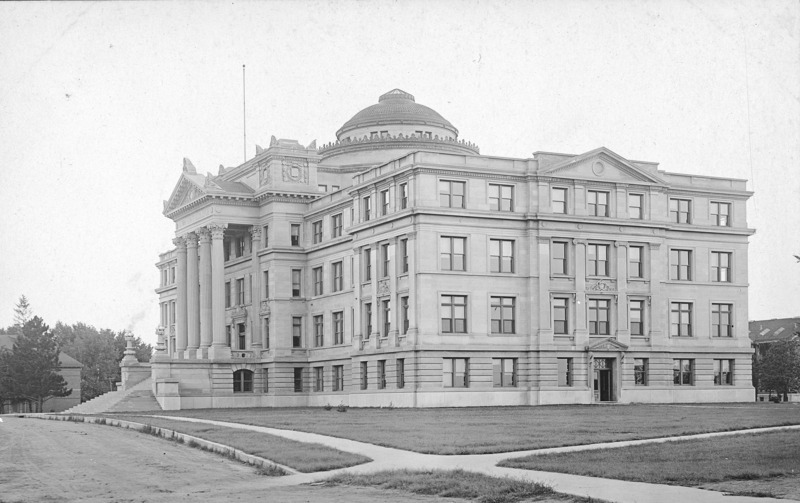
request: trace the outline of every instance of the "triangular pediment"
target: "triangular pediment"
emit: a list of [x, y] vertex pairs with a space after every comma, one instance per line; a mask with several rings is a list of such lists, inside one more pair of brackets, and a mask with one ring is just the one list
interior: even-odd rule
[[181, 176], [169, 199], [164, 202], [164, 214], [168, 213], [205, 195], [206, 191], [205, 185], [206, 177], [202, 175], [188, 173], [184, 172]]
[[589, 352], [624, 352], [628, 350], [628, 346], [621, 343], [612, 338], [608, 338], [598, 341], [594, 342], [586, 346], [586, 350]]
[[604, 147], [602, 147], [586, 153], [560, 161], [544, 167], [539, 171], [540, 175], [601, 181], [616, 183], [630, 183], [666, 185], [665, 181], [656, 174], [650, 172]]

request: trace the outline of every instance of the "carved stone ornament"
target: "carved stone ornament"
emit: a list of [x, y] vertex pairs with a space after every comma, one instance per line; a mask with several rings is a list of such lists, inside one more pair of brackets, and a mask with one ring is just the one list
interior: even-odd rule
[[265, 301], [261, 301], [260, 310], [260, 314], [263, 315], [268, 315], [272, 312], [269, 305], [269, 301], [263, 300]]
[[616, 352], [624, 352], [628, 350], [628, 346], [617, 341], [612, 338], [607, 338], [585, 347], [586, 351], [591, 352], [607, 352], [611, 351]]
[[225, 227], [227, 226], [219, 224], [211, 224], [206, 226], [206, 228], [211, 234], [212, 239], [223, 239]]
[[259, 178], [259, 186], [265, 186], [272, 184], [271, 170], [269, 168], [269, 162], [262, 162], [258, 164]]
[[231, 310], [231, 318], [234, 323], [246, 320], [247, 316], [247, 309], [243, 306], [237, 306]]
[[288, 182], [308, 184], [308, 169], [307, 160], [298, 159], [296, 160], [282, 160], [282, 177], [284, 182]]
[[616, 284], [611, 281], [600, 280], [596, 281], [587, 283], [586, 288], [587, 291], [594, 291], [603, 292], [616, 291]]
[[389, 280], [383, 280], [378, 282], [377, 291], [377, 296], [384, 296], [389, 295], [390, 291], [390, 287]]
[[255, 226], [251, 226], [249, 230], [250, 232], [253, 243], [258, 243], [261, 241], [262, 231], [262, 227], [258, 225], [253, 225]]
[[199, 198], [203, 195], [202, 191], [195, 186], [192, 186], [189, 190], [185, 201], [188, 202], [193, 201]]

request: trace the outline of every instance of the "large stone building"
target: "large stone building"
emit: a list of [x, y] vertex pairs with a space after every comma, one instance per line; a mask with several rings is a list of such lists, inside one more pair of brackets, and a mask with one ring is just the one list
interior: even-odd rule
[[434, 110], [416, 103], [413, 96], [396, 88], [351, 118], [337, 131], [335, 142], [319, 147], [276, 138], [242, 165], [202, 176], [188, 160], [163, 213], [176, 223], [175, 247], [159, 259], [163, 338], [152, 365], [156, 396], [164, 408], [331, 405], [408, 407], [616, 402], [752, 402], [751, 346], [747, 328], [747, 244], [746, 201], [750, 196], [744, 180], [664, 172], [655, 163], [629, 160], [603, 147], [578, 155], [537, 152], [525, 159], [480, 155], [477, 146], [459, 139], [457, 129]]

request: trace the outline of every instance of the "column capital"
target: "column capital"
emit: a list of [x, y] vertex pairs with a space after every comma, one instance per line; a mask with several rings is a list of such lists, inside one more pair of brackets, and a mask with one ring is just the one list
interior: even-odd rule
[[250, 232], [253, 244], [258, 243], [260, 243], [262, 235], [262, 227], [259, 225], [254, 225], [250, 227], [249, 232]]
[[630, 244], [626, 241], [616, 241], [615, 240], [614, 245], [617, 248], [622, 247], [626, 247]]
[[225, 224], [210, 224], [205, 227], [210, 233], [213, 240], [222, 239], [224, 235], [224, 231], [228, 225]]
[[197, 247], [198, 241], [198, 237], [196, 233], [194, 232], [190, 232], [185, 236], [185, 240], [187, 245], [187, 247]]
[[206, 228], [200, 228], [197, 232], [199, 242], [202, 244], [206, 244], [210, 243], [211, 239], [211, 235], [210, 231]]
[[577, 244], [586, 245], [588, 244], [588, 240], [584, 239], [573, 239], [573, 244]]
[[186, 238], [182, 236], [181, 236], [174, 238], [172, 241], [174, 245], [178, 248], [178, 251], [185, 251], [186, 247]]

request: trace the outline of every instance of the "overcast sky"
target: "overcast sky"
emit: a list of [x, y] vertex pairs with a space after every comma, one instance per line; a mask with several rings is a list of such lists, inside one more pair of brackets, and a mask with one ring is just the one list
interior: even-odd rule
[[128, 329], [152, 343], [157, 320], [157, 254], [171, 248], [175, 225], [160, 212], [180, 176], [183, 156], [191, 159], [201, 174], [243, 161], [242, 64], [247, 64], [247, 157], [255, 155], [255, 143], [267, 147], [271, 135], [321, 144], [335, 139], [335, 131], [356, 112], [377, 102], [378, 95], [397, 87], [413, 94], [419, 102], [436, 110], [459, 129], [461, 138], [477, 143], [483, 154], [526, 158], [538, 150], [579, 154], [604, 145], [627, 159], [659, 162], [665, 171], [744, 178], [755, 193], [748, 206], [749, 226], [758, 229], [750, 241], [750, 320], [800, 315], [800, 266], [792, 256], [800, 253], [800, 6], [797, 1], [373, 1], [295, 1], [288, 2], [48, 3], [0, 2], [0, 327], [12, 324], [15, 301], [24, 293], [47, 323], [83, 321], [101, 328]]

